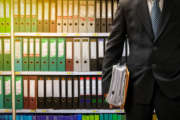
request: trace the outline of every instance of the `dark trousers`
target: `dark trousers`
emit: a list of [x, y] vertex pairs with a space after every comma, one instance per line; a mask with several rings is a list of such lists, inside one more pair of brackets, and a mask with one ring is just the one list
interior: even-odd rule
[[[168, 97], [161, 92], [157, 84], [156, 83], [154, 90], [154, 94], [152, 98], [152, 100], [150, 104], [145, 104], [135, 103], [131, 97], [128, 99], [125, 107], [125, 111], [127, 115], [127, 120], [152, 120], [152, 116], [155, 110], [156, 115], [157, 113], [158, 120], [180, 120], [180, 97], [178, 98], [173, 99]], [[138, 97], [137, 95], [136, 97]]]

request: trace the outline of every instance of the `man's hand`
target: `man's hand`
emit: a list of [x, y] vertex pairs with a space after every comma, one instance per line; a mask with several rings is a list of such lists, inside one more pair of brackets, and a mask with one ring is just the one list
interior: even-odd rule
[[[120, 106], [115, 106], [111, 104], [109, 104], [109, 108], [111, 109], [116, 108], [123, 108]], [[105, 99], [106, 98], [108, 94], [104, 94]]]

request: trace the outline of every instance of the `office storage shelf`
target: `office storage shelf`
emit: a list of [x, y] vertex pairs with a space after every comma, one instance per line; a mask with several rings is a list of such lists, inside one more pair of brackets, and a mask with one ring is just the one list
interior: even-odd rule
[[10, 71], [0, 71], [0, 75], [11, 75], [13, 73]]
[[30, 32], [28, 33], [24, 33], [18, 32], [20, 33], [15, 33], [14, 36], [17, 37], [107, 37], [111, 34], [109, 33], [34, 33]]
[[0, 37], [11, 37], [10, 33], [0, 33]]
[[[64, 113], [62, 114], [67, 113], [95, 113], [93, 114], [98, 113], [124, 113], [124, 110], [112, 109], [61, 109], [57, 110], [53, 109], [39, 109], [33, 110], [27, 109], [24, 109], [20, 110], [16, 110], [16, 113], [31, 113], [29, 114], [34, 113], [54, 113], [52, 114], [57, 113]], [[0, 115], [2, 113], [12, 113], [12, 110], [8, 109], [1, 109], [0, 111]]]
[[50, 72], [52, 71], [48, 72], [50, 71], [45, 72], [39, 71], [40, 72], [36, 71], [38, 72], [34, 71], [26, 71], [28, 72], [25, 71], [23, 72], [15, 72], [15, 75], [102, 75], [102, 72], [101, 71], [89, 72]]

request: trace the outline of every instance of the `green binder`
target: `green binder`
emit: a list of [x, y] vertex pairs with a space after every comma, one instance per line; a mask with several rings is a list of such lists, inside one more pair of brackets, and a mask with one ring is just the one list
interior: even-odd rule
[[3, 76], [0, 76], [0, 109], [4, 108], [4, 85]]
[[0, 40], [0, 71], [3, 71], [3, 41], [1, 37]]
[[25, 0], [20, 0], [20, 32], [25, 32], [26, 28], [25, 30]]
[[5, 3], [4, 5], [4, 0], [0, 0], [0, 33], [4, 33], [5, 31], [5, 5], [4, 7]]
[[10, 50], [11, 46], [10, 38], [4, 38], [4, 71], [10, 71], [11, 69], [11, 48]]
[[14, 47], [15, 55], [15, 71], [22, 71], [22, 39], [18, 37], [19, 38], [15, 38], [15, 49]]
[[126, 120], [126, 115], [124, 114], [122, 115], [121, 116], [121, 120]]
[[40, 71], [41, 70], [40, 67], [40, 55], [41, 57], [40, 53], [41, 49], [40, 44], [40, 38], [36, 38], [35, 41], [35, 71]]
[[48, 71], [49, 58], [48, 55], [49, 57], [48, 46], [49, 48], [48, 42], [48, 38], [42, 38], [41, 41], [41, 71]]
[[123, 115], [119, 114], [117, 115], [118, 119], [118, 120], [122, 120], [121, 117]]
[[31, 19], [32, 32], [37, 32], [37, 0], [32, 0], [32, 21]]
[[57, 71], [65, 71], [66, 66], [65, 63], [66, 60], [65, 55], [66, 54], [65, 47], [66, 49], [65, 44], [65, 38], [58, 38], [57, 43], [57, 50], [58, 48], [57, 53]]
[[15, 92], [16, 96], [15, 94], [15, 99], [16, 109], [23, 109], [23, 83], [22, 76], [16, 76], [15, 79], [15, 89], [16, 87]]
[[82, 120], [87, 120], [87, 115], [83, 114], [82, 116]]
[[118, 115], [116, 114], [112, 114], [112, 119], [114, 120], [118, 120]]
[[8, 109], [12, 108], [12, 93], [11, 82], [12, 84], [11, 80], [11, 76], [4, 76], [4, 82], [5, 90], [5, 94], [4, 98], [5, 96], [4, 103], [4, 108]]
[[5, 17], [6, 15], [5, 20], [5, 32], [6, 32], [10, 33], [11, 31], [11, 0], [5, 0], [5, 9], [6, 7], [5, 12]]
[[109, 120], [109, 114], [104, 114], [104, 120]]
[[[104, 115], [103, 114], [100, 114], [99, 119], [97, 119], [97, 120], [104, 120]], [[96, 120], [96, 119], [95, 120]]]
[[19, 18], [19, 0], [14, 0], [14, 32], [19, 32], [19, 27], [20, 23]]
[[57, 51], [55, 50], [57, 50], [56, 46], [57, 48], [56, 43], [56, 38], [50, 38], [49, 47], [49, 51], [48, 49], [49, 53], [49, 71], [56, 71], [56, 70], [57, 65], [56, 67], [57, 60]]
[[23, 38], [23, 63], [22, 67], [23, 71], [28, 71], [28, 62], [29, 64], [28, 56], [29, 52], [28, 47], [28, 38]]
[[89, 115], [89, 120], [95, 120], [95, 115]]
[[109, 114], [109, 120], [115, 120], [113, 118], [113, 114]]
[[25, 25], [26, 31], [24, 32], [30, 32], [31, 30], [31, 23], [30, 25], [31, 21], [31, 15], [30, 17], [31, 13], [30, 10], [31, 12], [31, 6], [30, 8], [31, 5], [30, 4], [31, 0], [26, 0], [25, 7], [26, 5], [25, 9], [26, 8], [25, 12], [26, 10], [26, 14], [25, 17], [26, 15], [25, 20]]
[[34, 53], [35, 49], [34, 51], [35, 47], [34, 42], [34, 38], [30, 38], [29, 43], [29, 71], [34, 71], [35, 69], [35, 63], [34, 65], [35, 62]]

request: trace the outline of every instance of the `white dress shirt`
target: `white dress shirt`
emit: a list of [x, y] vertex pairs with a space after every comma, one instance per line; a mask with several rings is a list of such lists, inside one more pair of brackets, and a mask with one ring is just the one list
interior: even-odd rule
[[[147, 0], [147, 2], [150, 14], [151, 14], [151, 12], [153, 5], [154, 0]], [[161, 11], [162, 11], [163, 7], [164, 0], [160, 0], [160, 3], [159, 3]]]

